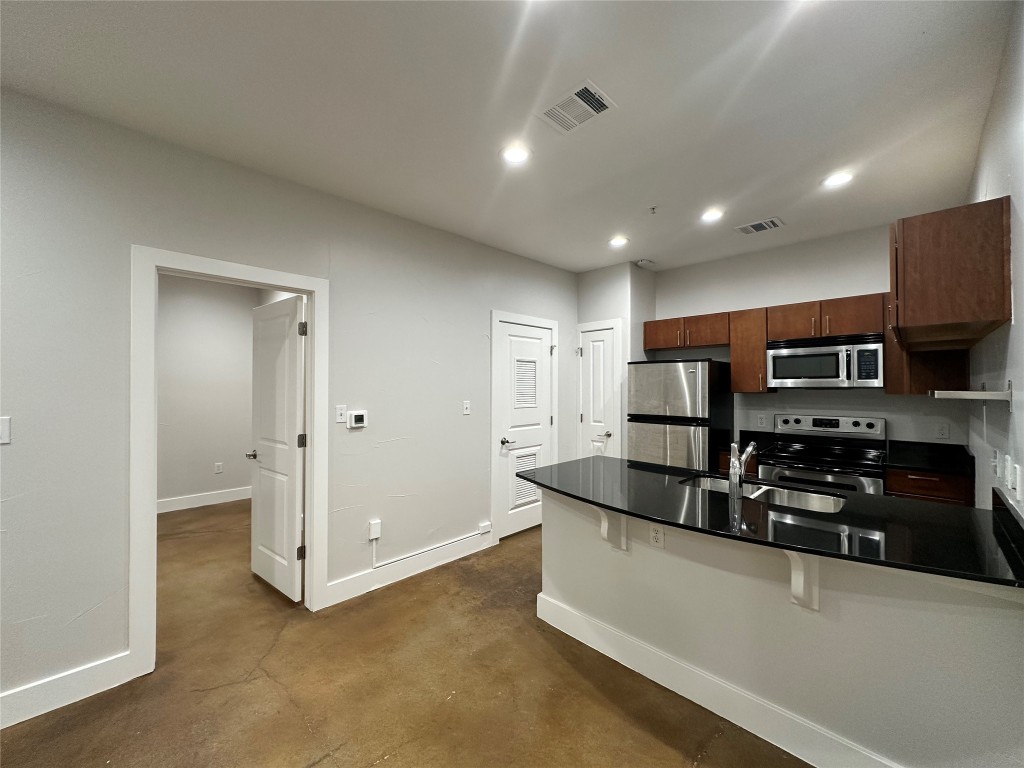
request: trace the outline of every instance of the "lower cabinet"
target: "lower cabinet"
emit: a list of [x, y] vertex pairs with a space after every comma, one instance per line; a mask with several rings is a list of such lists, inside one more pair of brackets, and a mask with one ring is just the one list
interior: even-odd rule
[[887, 469], [885, 483], [886, 495], [927, 500], [974, 507], [974, 483], [972, 477], [965, 475], [953, 475], [920, 470]]

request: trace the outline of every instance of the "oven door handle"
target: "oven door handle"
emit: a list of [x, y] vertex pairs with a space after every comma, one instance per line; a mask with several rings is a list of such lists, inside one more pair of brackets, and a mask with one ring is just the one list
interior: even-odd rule
[[[823, 474], [856, 477], [876, 478], [881, 479], [885, 476], [882, 471], [874, 472], [851, 470], [838, 470], [824, 469], [819, 466], [814, 466], [800, 463], [779, 461], [767, 458], [762, 454], [759, 461], [761, 466], [789, 471], [792, 470], [809, 472], [819, 476]], [[811, 477], [810, 479], [816, 479], [816, 477]]]

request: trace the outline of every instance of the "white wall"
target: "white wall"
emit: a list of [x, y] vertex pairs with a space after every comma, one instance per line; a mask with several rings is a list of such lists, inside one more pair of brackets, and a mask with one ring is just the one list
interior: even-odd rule
[[[252, 308], [262, 303], [259, 289], [163, 274], [159, 280], [156, 351], [157, 357], [158, 446], [158, 500], [197, 496], [174, 505], [178, 508], [216, 502], [203, 494], [250, 486], [250, 466], [243, 453], [251, 449]], [[214, 463], [223, 463], [223, 472], [214, 474]]]
[[[1016, 463], [1024, 465], [1024, 319], [1021, 315], [1024, 310], [1024, 8], [1018, 2], [1012, 22], [1012, 30], [1007, 42], [999, 77], [981, 139], [977, 165], [971, 191], [971, 200], [978, 201], [1011, 195], [1011, 239], [1014, 319], [978, 344], [972, 351], [972, 388], [1005, 389], [1007, 378], [1014, 382], [1013, 415], [1003, 404], [971, 405], [971, 448], [978, 458], [977, 505], [987, 507], [991, 505], [991, 486], [1006, 482], [994, 476], [991, 461], [995, 450], [1002, 456], [1009, 451]], [[1024, 505], [1017, 501], [1016, 506], [1024, 519]]]
[[[658, 319], [741, 309], [889, 291], [888, 228], [881, 226], [814, 240], [660, 272], [656, 275], [656, 313]], [[736, 235], [736, 237], [756, 237], [760, 235]]]
[[[489, 511], [489, 313], [492, 308], [558, 320], [562, 350], [575, 346], [576, 278], [572, 274], [202, 155], [5, 90], [2, 105], [2, 283], [0, 287], [3, 409], [16, 423], [16, 442], [3, 448], [2, 627], [0, 670], [4, 692], [109, 656], [126, 647], [128, 497], [129, 248], [135, 244], [331, 279], [331, 400], [370, 410], [371, 427], [358, 434], [331, 423], [329, 569], [333, 580], [370, 569], [366, 521], [381, 516], [389, 549], [408, 553], [474, 530]], [[575, 357], [561, 354], [559, 421], [571, 425], [575, 411]], [[559, 432], [559, 459], [573, 456], [576, 433], [567, 427]], [[460, 415], [465, 398], [473, 402], [473, 416]]]

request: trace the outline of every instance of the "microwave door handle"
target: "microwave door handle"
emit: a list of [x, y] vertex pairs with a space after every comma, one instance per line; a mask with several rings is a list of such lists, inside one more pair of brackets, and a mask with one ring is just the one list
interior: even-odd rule
[[853, 357], [851, 348], [847, 347], [845, 350], [845, 360], [846, 366], [845, 377], [847, 381], [852, 381], [852, 375]]

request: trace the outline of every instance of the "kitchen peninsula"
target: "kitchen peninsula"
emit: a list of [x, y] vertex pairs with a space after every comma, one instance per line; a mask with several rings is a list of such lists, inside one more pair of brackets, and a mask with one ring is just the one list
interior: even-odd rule
[[800, 500], [753, 480], [733, 522], [722, 479], [597, 456], [519, 473], [543, 489], [543, 591], [538, 597], [538, 616], [577, 639], [813, 764], [852, 766], [1019, 766], [1024, 750], [1020, 721], [1024, 706], [1024, 530], [1010, 511], [973, 509], [856, 493], [812, 495]]

